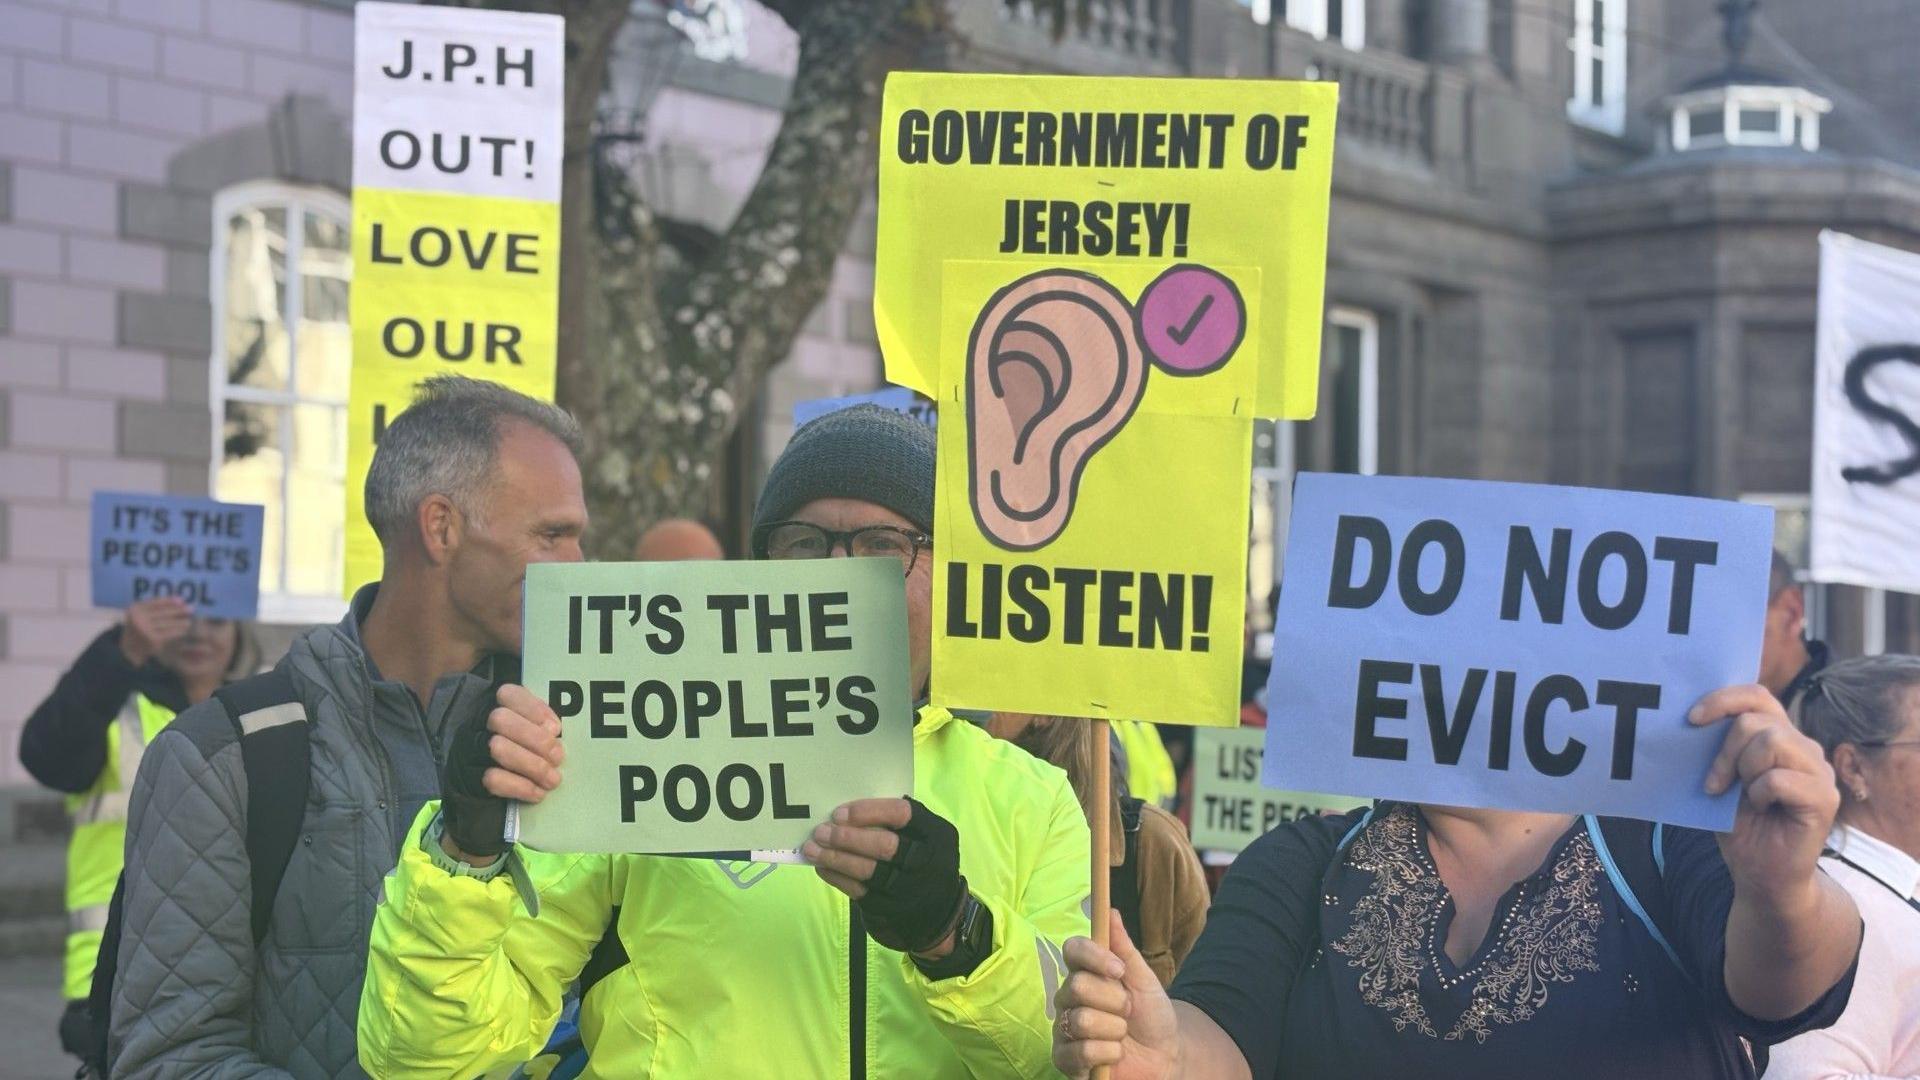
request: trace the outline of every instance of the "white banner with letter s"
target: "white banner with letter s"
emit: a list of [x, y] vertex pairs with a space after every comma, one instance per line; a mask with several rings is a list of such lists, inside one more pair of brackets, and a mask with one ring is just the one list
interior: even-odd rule
[[1810, 577], [1816, 581], [1920, 593], [1920, 436], [1920, 255], [1831, 231], [1821, 233], [1811, 489]]

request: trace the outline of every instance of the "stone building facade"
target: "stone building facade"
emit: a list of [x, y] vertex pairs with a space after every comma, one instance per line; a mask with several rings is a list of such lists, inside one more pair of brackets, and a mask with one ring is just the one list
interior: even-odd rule
[[[307, 623], [338, 618], [345, 395], [353, 23], [349, 0], [0, 0], [0, 680], [11, 690], [0, 704], [0, 789], [30, 786], [14, 755], [22, 722], [71, 659], [113, 616], [91, 608], [87, 562], [88, 500], [96, 489], [206, 494], [269, 505], [262, 612], [270, 647]], [[719, 63], [681, 55], [660, 92], [642, 181], [676, 217], [722, 228], [749, 188], [777, 124], [796, 50], [790, 32], [771, 15], [745, 8], [747, 53]], [[870, 309], [872, 223], [836, 268], [832, 291], [768, 393], [783, 402], [870, 386], [879, 369]], [[0, 839], [37, 824], [0, 819]]]
[[[1920, 20], [1902, 0], [1776, 5], [1757, 22], [1747, 59], [1831, 103], [1817, 148], [1673, 145], [1669, 99], [1726, 63], [1714, 0], [1100, 0], [1058, 41], [1030, 2], [955, 0], [956, 65], [981, 69], [1336, 79], [1343, 85], [1328, 268], [1328, 326], [1320, 419], [1261, 431], [1254, 506], [1257, 592], [1276, 577], [1288, 478], [1303, 467], [1520, 479], [1768, 498], [1791, 511], [1806, 490], [1817, 231], [1829, 227], [1920, 250], [1920, 87], [1908, 74]], [[110, 614], [90, 608], [85, 556], [89, 493], [104, 488], [256, 496], [307, 524], [339, 513], [351, 30], [348, 0], [0, 0], [0, 681], [0, 787], [26, 785], [12, 753], [25, 713]], [[640, 176], [661, 214], [720, 228], [743, 200], [778, 121], [796, 52], [789, 32], [746, 1], [733, 6], [746, 48], [721, 60], [679, 55], [651, 103]], [[721, 513], [735, 525], [798, 400], [872, 388], [881, 373], [869, 306], [874, 225], [869, 206], [837, 263], [830, 293], [744, 424]], [[282, 628], [336, 616], [325, 528], [274, 532], [266, 614]], [[1861, 595], [1822, 592], [1826, 622], [1845, 647], [1920, 644], [1920, 620], [1903, 600], [1870, 615]], [[0, 841], [27, 826], [7, 819]]]

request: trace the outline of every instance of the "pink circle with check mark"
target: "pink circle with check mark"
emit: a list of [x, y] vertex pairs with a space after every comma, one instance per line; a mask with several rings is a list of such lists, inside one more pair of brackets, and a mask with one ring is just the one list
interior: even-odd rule
[[1173, 376], [1198, 376], [1216, 370], [1230, 358], [1246, 333], [1246, 313], [1243, 300], [1232, 281], [1211, 268], [1185, 264], [1168, 269], [1144, 289], [1136, 306], [1138, 336], [1157, 365]]

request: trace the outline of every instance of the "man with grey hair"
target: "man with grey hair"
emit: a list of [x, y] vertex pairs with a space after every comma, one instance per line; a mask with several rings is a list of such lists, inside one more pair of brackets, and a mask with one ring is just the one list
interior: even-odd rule
[[1827, 665], [1829, 653], [1826, 643], [1806, 637], [1806, 608], [1804, 595], [1791, 562], [1776, 549], [1772, 555], [1768, 602], [1763, 633], [1763, 649], [1759, 682], [1775, 695], [1791, 714], [1813, 676]]
[[[493, 383], [443, 375], [423, 381], [415, 402], [383, 432], [366, 480], [366, 511], [384, 551], [382, 579], [359, 590], [342, 622], [305, 633], [272, 672], [236, 684], [233, 694], [189, 709], [150, 744], [131, 798], [118, 970], [113, 988], [109, 1052], [115, 1077], [360, 1077], [354, 1030], [371, 925], [382, 879], [397, 861], [400, 841], [423, 804], [440, 796], [439, 774], [452, 736], [468, 718], [492, 710], [498, 686], [518, 680], [522, 583], [528, 563], [579, 560], [587, 518], [577, 460], [580, 430], [566, 412]], [[280, 814], [287, 843], [274, 851], [262, 820]], [[279, 767], [292, 744], [306, 768]]]

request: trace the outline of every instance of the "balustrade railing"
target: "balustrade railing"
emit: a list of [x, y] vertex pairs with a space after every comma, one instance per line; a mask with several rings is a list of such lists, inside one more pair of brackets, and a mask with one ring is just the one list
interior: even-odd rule
[[1307, 77], [1339, 82], [1341, 89], [1339, 116], [1339, 137], [1358, 139], [1413, 158], [1428, 158], [1429, 76], [1427, 65], [1391, 54], [1349, 50], [1333, 44], [1315, 42]]
[[[1089, 0], [1084, 23], [1080, 16], [1081, 0], [1062, 0], [1067, 20], [1064, 37], [1090, 46], [1164, 62], [1174, 61], [1180, 40], [1186, 8], [1185, 0]], [[1045, 0], [1006, 0], [1003, 7], [1008, 20], [1028, 24], [1051, 35], [1053, 5]]]

